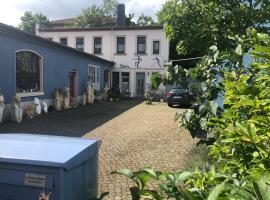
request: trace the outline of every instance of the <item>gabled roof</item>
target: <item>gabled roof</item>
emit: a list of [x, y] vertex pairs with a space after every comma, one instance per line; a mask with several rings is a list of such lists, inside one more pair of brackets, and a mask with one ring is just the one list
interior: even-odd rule
[[0, 23], [0, 33], [5, 34], [9, 36], [15, 37], [21, 39], [30, 41], [51, 47], [61, 49], [67, 50], [76, 54], [90, 58], [107, 63], [111, 65], [115, 64], [114, 63], [113, 61], [110, 61], [91, 54], [81, 51], [78, 50], [74, 48], [67, 46], [61, 44], [44, 38], [30, 33], [13, 27], [2, 23]]

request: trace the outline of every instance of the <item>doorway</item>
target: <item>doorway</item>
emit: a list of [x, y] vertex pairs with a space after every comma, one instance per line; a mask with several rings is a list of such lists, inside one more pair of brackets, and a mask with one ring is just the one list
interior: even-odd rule
[[70, 72], [70, 97], [74, 99], [78, 98], [77, 97], [78, 91], [78, 74], [75, 68], [74, 70]]
[[122, 83], [121, 87], [121, 91], [122, 95], [126, 96], [127, 97], [131, 96], [129, 94], [129, 72], [122, 72], [122, 80], [121, 85]]
[[145, 92], [145, 73], [136, 73], [136, 93], [137, 97], [143, 97]]
[[119, 86], [119, 72], [113, 72], [113, 78], [112, 83], [112, 87], [119, 90], [120, 89]]

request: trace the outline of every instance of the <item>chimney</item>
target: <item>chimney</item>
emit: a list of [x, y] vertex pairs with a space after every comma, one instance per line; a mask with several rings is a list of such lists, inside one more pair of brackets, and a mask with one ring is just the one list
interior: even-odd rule
[[117, 7], [117, 26], [126, 26], [126, 20], [125, 9], [125, 5], [123, 4], [118, 4]]

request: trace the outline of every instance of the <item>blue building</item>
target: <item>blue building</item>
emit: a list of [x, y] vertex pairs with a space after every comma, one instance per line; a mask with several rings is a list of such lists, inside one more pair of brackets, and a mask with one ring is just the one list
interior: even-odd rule
[[88, 79], [91, 79], [93, 83], [99, 83], [98, 86], [97, 90], [102, 90], [106, 85], [110, 86], [110, 78], [111, 70], [114, 64], [113, 62], [101, 58], [75, 49], [20, 30], [4, 24], [0, 23], [0, 88], [4, 95], [6, 104], [10, 104], [14, 96], [17, 95], [21, 97], [23, 102], [32, 102], [35, 96], [44, 101], [50, 102], [54, 97], [54, 92], [56, 88], [70, 87], [71, 96], [79, 100], [82, 94], [86, 92], [86, 86]]

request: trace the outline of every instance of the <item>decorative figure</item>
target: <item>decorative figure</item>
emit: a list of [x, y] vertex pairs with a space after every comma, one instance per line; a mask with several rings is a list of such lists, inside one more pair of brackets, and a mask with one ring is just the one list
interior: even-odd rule
[[41, 106], [40, 102], [38, 98], [34, 98], [35, 112], [38, 116], [39, 115], [41, 114]]
[[155, 61], [152, 65], [151, 67], [153, 67], [156, 63], [161, 69], [160, 59], [157, 57], [153, 58], [155, 59], [151, 59]]
[[48, 112], [48, 106], [46, 102], [41, 103], [43, 104], [43, 110], [46, 115]]
[[22, 113], [21, 98], [19, 96], [15, 96], [11, 104], [11, 117], [12, 121], [16, 122], [17, 123], [21, 123], [22, 121]]
[[106, 83], [104, 90], [104, 94], [103, 92], [102, 99], [105, 101], [107, 101], [109, 97], [108, 93], [109, 89], [109, 85], [107, 84]]
[[93, 104], [94, 102], [94, 89], [93, 85], [91, 81], [88, 81], [87, 84], [87, 103], [89, 104]]
[[84, 105], [84, 107], [87, 103], [87, 95], [85, 94], [83, 94], [82, 99], [82, 105]]
[[26, 107], [25, 114], [26, 112], [26, 117], [29, 118], [33, 118], [34, 112], [35, 108], [34, 110], [34, 105], [29, 105]]
[[67, 87], [65, 87], [64, 90], [63, 98], [64, 104], [64, 109], [69, 109], [70, 107], [70, 89]]
[[63, 107], [64, 100], [63, 96], [63, 92], [60, 88], [59, 90], [59, 94], [60, 106], [60, 111]]
[[56, 111], [60, 111], [62, 107], [62, 101], [61, 98], [63, 97], [60, 97], [60, 93], [59, 89], [56, 89], [55, 92], [55, 107]]
[[2, 123], [3, 117], [3, 113], [5, 106], [4, 100], [4, 96], [0, 90], [0, 123]]
[[138, 68], [139, 68], [140, 63], [143, 61], [141, 57], [139, 56], [136, 58], [132, 60], [135, 60], [135, 67]]

